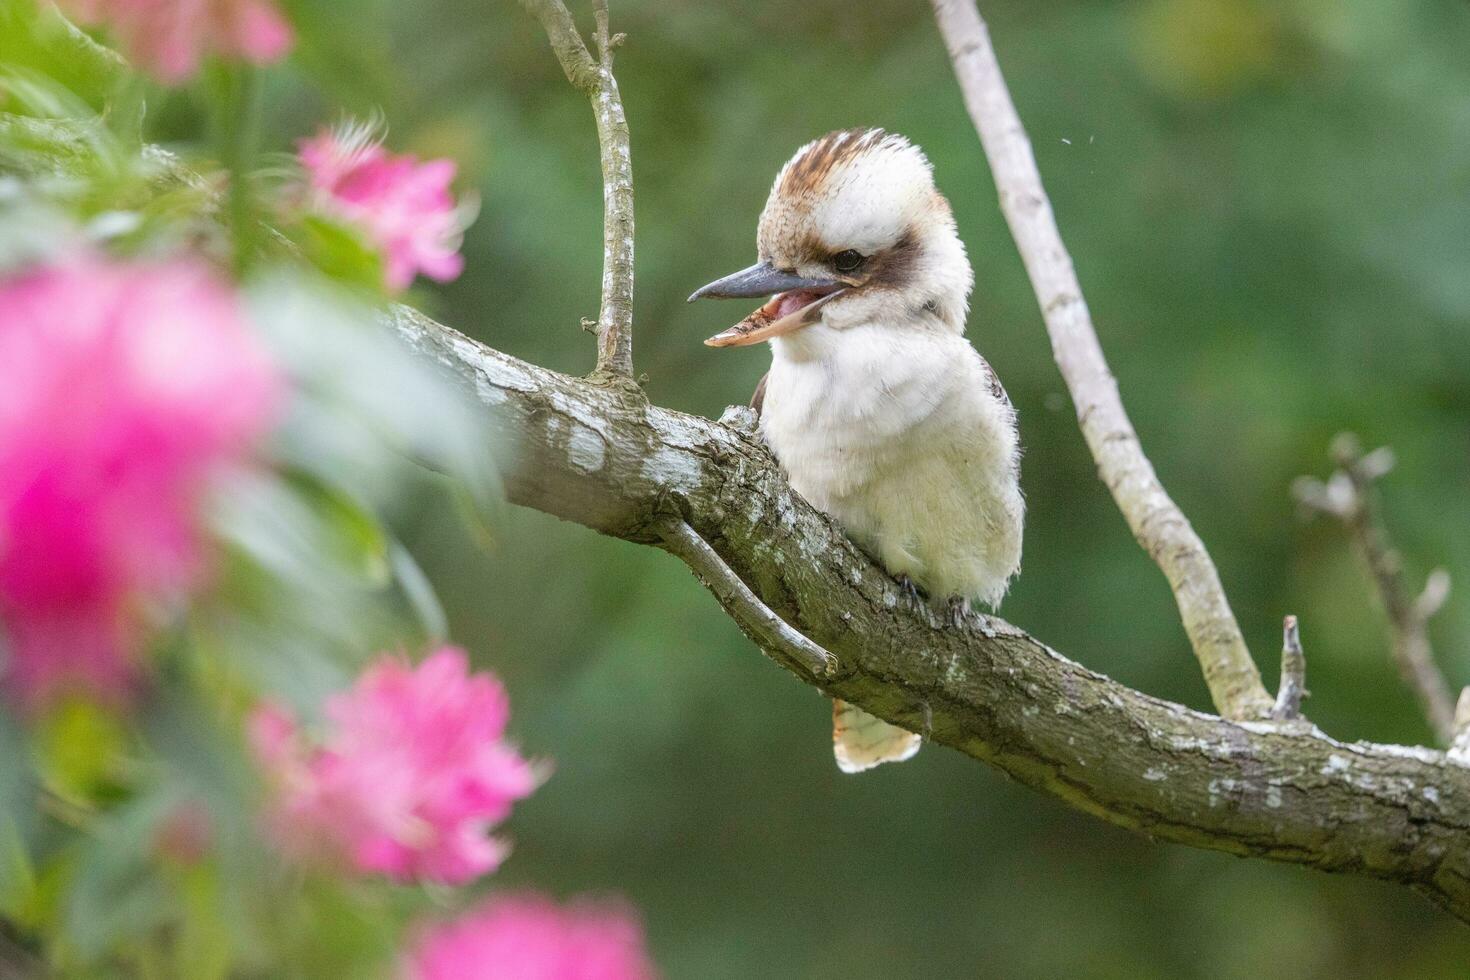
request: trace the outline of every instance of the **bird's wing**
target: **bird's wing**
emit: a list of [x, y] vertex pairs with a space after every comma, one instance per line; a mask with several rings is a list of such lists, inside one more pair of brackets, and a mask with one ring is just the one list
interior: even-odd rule
[[1013, 404], [993, 367], [981, 355], [980, 360], [991, 394], [998, 400], [1007, 407], [1014, 410]]
[[764, 400], [769, 376], [769, 371], [759, 381], [749, 403], [750, 406], [759, 417], [762, 413]]

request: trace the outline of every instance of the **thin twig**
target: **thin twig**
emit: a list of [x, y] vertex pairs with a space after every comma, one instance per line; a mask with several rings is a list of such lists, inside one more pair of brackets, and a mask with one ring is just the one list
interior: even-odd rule
[[1025, 132], [1002, 75], [987, 30], [973, 0], [931, 0], [968, 109], [989, 161], [1003, 210], [1039, 301], [1058, 366], [1072, 396], [1082, 431], [1099, 471], [1138, 541], [1166, 575], [1216, 708], [1229, 719], [1264, 717], [1273, 707], [1227, 600], [1216, 569], [1200, 538], [1163, 488], [1122, 405], [1115, 380], [1105, 360], [1070, 257], [1062, 241]]
[[1391, 470], [1395, 459], [1387, 446], [1364, 454], [1358, 438], [1346, 432], [1333, 440], [1332, 455], [1339, 468], [1324, 482], [1306, 476], [1293, 483], [1294, 496], [1306, 507], [1334, 516], [1348, 528], [1354, 546], [1369, 571], [1388, 623], [1392, 655], [1405, 684], [1413, 691], [1439, 741], [1449, 745], [1455, 734], [1455, 703], [1451, 688], [1435, 661], [1427, 629], [1429, 621], [1447, 599], [1451, 581], [1446, 570], [1436, 569], [1428, 575], [1424, 588], [1417, 596], [1408, 588], [1399, 551], [1392, 544], [1382, 514], [1375, 482]]
[[599, 64], [610, 66], [611, 61], [610, 50], [609, 15], [607, 0], [592, 0], [596, 25], [595, 39], [599, 54]]
[[539, 19], [569, 83], [590, 97], [596, 93], [599, 82], [597, 75], [599, 66], [588, 50], [565, 4], [558, 0], [520, 0], [525, 8]]
[[1301, 644], [1297, 616], [1287, 615], [1283, 623], [1283, 645], [1281, 661], [1281, 673], [1277, 696], [1272, 713], [1273, 718], [1279, 720], [1294, 720], [1299, 718], [1301, 702], [1305, 694], [1305, 658]]
[[671, 520], [662, 528], [661, 535], [665, 548], [686, 563], [705, 584], [737, 623], [763, 650], [780, 653], [802, 665], [815, 677], [829, 677], [836, 665], [836, 657], [789, 625], [759, 599], [700, 535], [683, 520]]
[[521, 0], [524, 6], [540, 20], [568, 80], [591, 100], [598, 132], [604, 199], [604, 260], [598, 328], [597, 373], [632, 379], [632, 324], [634, 276], [634, 206], [629, 133], [618, 86], [612, 70], [612, 51], [623, 35], [609, 37], [607, 0], [594, 0], [598, 57], [593, 58], [562, 0]]

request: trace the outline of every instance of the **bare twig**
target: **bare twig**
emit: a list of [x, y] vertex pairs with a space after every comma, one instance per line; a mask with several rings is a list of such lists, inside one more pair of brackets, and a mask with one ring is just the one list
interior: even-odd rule
[[1004, 213], [1026, 267], [1045, 320], [1055, 358], [1072, 397], [1080, 426], [1099, 471], [1138, 541], [1166, 575], [1216, 707], [1228, 718], [1264, 718], [1273, 707], [1231, 610], [1213, 562], [1192, 526], [1163, 488], [1122, 405], [1115, 380], [1105, 360], [1071, 260], [1062, 241], [1029, 142], [1002, 75], [987, 30], [973, 0], [931, 0], [967, 106], [988, 158]]
[[573, 86], [589, 96], [595, 95], [599, 83], [597, 63], [588, 50], [566, 6], [559, 0], [521, 0], [524, 7], [541, 21], [551, 46], [566, 76]]
[[1299, 719], [1301, 702], [1305, 694], [1305, 659], [1301, 644], [1297, 616], [1289, 615], [1284, 618], [1280, 684], [1272, 715], [1274, 719], [1287, 721]]
[[604, 262], [597, 332], [598, 342], [597, 373], [622, 378], [632, 379], [632, 323], [634, 276], [634, 211], [629, 132], [619, 90], [612, 69], [612, 52], [623, 36], [608, 37], [607, 0], [594, 0], [598, 55], [594, 60], [562, 0], [521, 0], [525, 7], [540, 20], [568, 80], [591, 100], [598, 130], [604, 198]]
[[592, 0], [596, 25], [595, 40], [598, 50], [600, 64], [610, 64], [610, 47], [609, 14], [607, 0]]
[[1428, 622], [1448, 596], [1451, 581], [1446, 570], [1436, 569], [1429, 574], [1424, 588], [1416, 597], [1407, 586], [1400, 553], [1393, 546], [1384, 523], [1375, 483], [1392, 469], [1395, 457], [1386, 446], [1365, 454], [1357, 438], [1347, 432], [1333, 439], [1332, 455], [1339, 468], [1324, 482], [1306, 476], [1293, 483], [1294, 496], [1306, 507], [1338, 518], [1348, 529], [1355, 547], [1369, 571], [1388, 622], [1392, 655], [1405, 684], [1414, 692], [1438, 740], [1448, 745], [1455, 735], [1455, 703], [1448, 683], [1436, 664], [1427, 631]]
[[802, 665], [815, 677], [826, 677], [835, 669], [836, 659], [827, 651], [790, 626], [756, 596], [699, 534], [684, 521], [669, 520], [661, 530], [662, 545], [691, 568], [746, 634], [761, 648], [771, 654], [779, 653]]

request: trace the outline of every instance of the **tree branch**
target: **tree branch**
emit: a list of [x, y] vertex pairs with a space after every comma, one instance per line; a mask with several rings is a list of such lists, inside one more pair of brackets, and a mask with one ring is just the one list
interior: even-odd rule
[[598, 57], [593, 59], [562, 0], [522, 0], [523, 5], [540, 20], [568, 80], [591, 100], [598, 132], [604, 199], [604, 258], [600, 308], [597, 326], [598, 349], [596, 373], [609, 377], [632, 379], [632, 323], [634, 274], [634, 211], [629, 132], [617, 82], [612, 71], [612, 51], [623, 35], [608, 36], [607, 0], [595, 0]]
[[802, 663], [810, 674], [818, 678], [825, 678], [836, 668], [836, 660], [832, 655], [788, 625], [766, 606], [724, 562], [713, 548], [681, 518], [669, 518], [662, 533], [664, 549], [684, 561], [752, 641], [763, 650], [777, 650], [790, 659]]
[[1347, 432], [1334, 439], [1331, 452], [1338, 467], [1326, 483], [1309, 477], [1299, 478], [1293, 485], [1294, 495], [1305, 507], [1337, 517], [1347, 528], [1356, 549], [1369, 571], [1388, 622], [1392, 655], [1404, 683], [1413, 691], [1439, 741], [1448, 746], [1455, 736], [1455, 702], [1450, 686], [1435, 661], [1427, 630], [1429, 621], [1449, 595], [1449, 574], [1440, 568], [1430, 573], [1423, 591], [1416, 596], [1408, 588], [1399, 551], [1393, 546], [1383, 519], [1375, 483], [1394, 466], [1393, 453], [1385, 446], [1365, 455], [1357, 438]]
[[1305, 685], [1305, 658], [1301, 643], [1297, 616], [1291, 615], [1285, 617], [1283, 627], [1283, 644], [1278, 694], [1272, 713], [1274, 719], [1288, 721], [1299, 718], [1301, 701], [1306, 694]]
[[1138, 542], [1166, 575], [1216, 708], [1228, 718], [1265, 718], [1273, 707], [1231, 610], [1214, 565], [1200, 538], [1161, 484], [1122, 405], [1117, 386], [1104, 357], [1070, 257], [1062, 241], [1026, 134], [1004, 81], [987, 30], [973, 0], [931, 0], [967, 106], [990, 165], [1004, 213], [1041, 307], [1057, 364], [1071, 394], [1081, 429], [1100, 473]]
[[[506, 445], [519, 447], [506, 467], [509, 499], [622, 539], [667, 548], [672, 521], [686, 524], [755, 597], [838, 659], [836, 670], [821, 679], [792, 647], [759, 641], [770, 657], [808, 684], [990, 764], [1086, 812], [1154, 838], [1395, 881], [1414, 888], [1470, 922], [1470, 771], [1435, 750], [1335, 741], [1310, 726], [1228, 721], [1136, 692], [1075, 663], [998, 618], [976, 617], [980, 628], [956, 629], [902, 600], [897, 584], [792, 489], [765, 448], [730, 426], [649, 405], [631, 391], [564, 376], [492, 350], [405, 308], [395, 309], [390, 325], [411, 347], [436, 361], [482, 406]], [[696, 546], [694, 566], [729, 609], [728, 577], [704, 571], [711, 558]]]

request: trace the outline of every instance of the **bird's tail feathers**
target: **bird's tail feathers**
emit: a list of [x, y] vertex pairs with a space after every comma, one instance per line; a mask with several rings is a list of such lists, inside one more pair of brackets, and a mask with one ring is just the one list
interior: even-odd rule
[[883, 763], [907, 760], [916, 754], [922, 742], [921, 736], [890, 724], [846, 702], [834, 699], [833, 737], [835, 758], [839, 769], [846, 773], [855, 773], [865, 771]]

